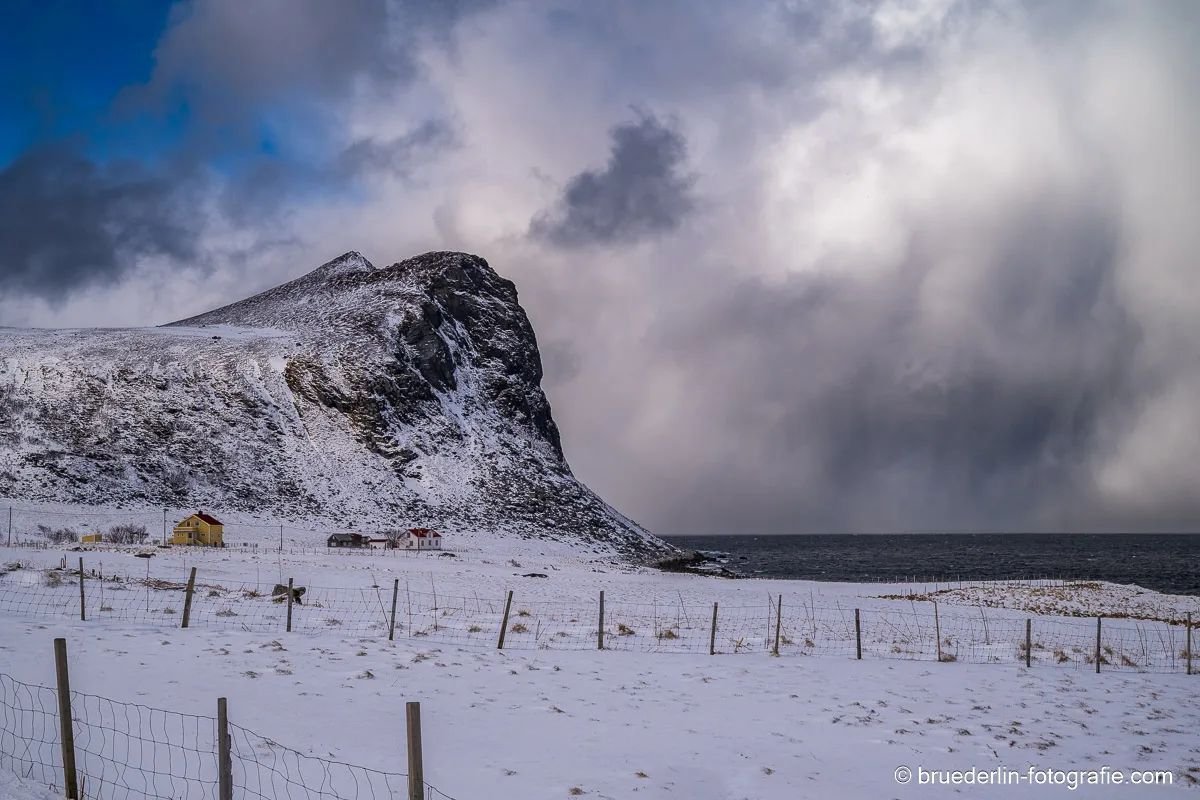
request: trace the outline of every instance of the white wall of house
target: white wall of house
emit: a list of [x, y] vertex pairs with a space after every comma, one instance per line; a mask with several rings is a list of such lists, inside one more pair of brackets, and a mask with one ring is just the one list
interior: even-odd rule
[[419, 537], [409, 534], [405, 534], [401, 541], [401, 546], [405, 549], [441, 549], [441, 541], [440, 537]]

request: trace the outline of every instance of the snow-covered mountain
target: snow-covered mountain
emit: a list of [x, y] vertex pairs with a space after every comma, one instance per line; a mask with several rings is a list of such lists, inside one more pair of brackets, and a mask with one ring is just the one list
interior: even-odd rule
[[0, 330], [0, 496], [77, 504], [189, 507], [356, 525], [418, 523], [607, 542], [630, 554], [664, 550], [662, 543], [610, 507], [574, 478], [563, 456], [558, 431], [540, 385], [542, 370], [535, 336], [512, 283], [496, 274], [481, 257], [436, 251], [379, 269], [353, 251], [297, 279], [232, 305], [153, 329]]

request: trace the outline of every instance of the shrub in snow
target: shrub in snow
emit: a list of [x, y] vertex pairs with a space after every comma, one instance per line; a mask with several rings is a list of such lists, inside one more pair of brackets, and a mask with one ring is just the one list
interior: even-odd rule
[[148, 537], [148, 533], [145, 525], [122, 524], [111, 526], [105, 537], [109, 542], [117, 544], [139, 544], [145, 541]]
[[79, 538], [78, 533], [70, 528], [66, 528], [52, 529], [48, 526], [39, 524], [36, 531], [37, 535], [41, 536], [49, 541], [53, 543], [77, 542]]

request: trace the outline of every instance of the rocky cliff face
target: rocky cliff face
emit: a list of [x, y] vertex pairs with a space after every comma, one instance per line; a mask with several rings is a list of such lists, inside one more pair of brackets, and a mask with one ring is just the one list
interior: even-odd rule
[[476, 256], [438, 251], [378, 269], [357, 253], [349, 253], [294, 281], [222, 308], [160, 328], [38, 331], [0, 330], [0, 496], [88, 504], [223, 508], [265, 516], [306, 517], [362, 526], [393, 520], [458, 528], [502, 529], [525, 535], [609, 543], [629, 554], [657, 552], [666, 548], [575, 480], [564, 460], [558, 432], [540, 385], [541, 367], [535, 336], [512, 285]]

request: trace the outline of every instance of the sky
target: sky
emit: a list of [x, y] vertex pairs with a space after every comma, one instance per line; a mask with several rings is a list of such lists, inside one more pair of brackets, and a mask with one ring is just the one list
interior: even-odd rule
[[1184, 0], [1137, 3], [1063, 0], [864, 0], [860, 2], [571, 2], [327, 0], [115, 0], [107, 4], [13, 0], [0, 31], [0, 326], [146, 326], [189, 316], [295, 277], [350, 249], [386, 265], [427, 250], [468, 250], [514, 281], [539, 337], [548, 395], [574, 472], [621, 510], [660, 534], [912, 531], [1200, 530], [1200, 154], [1200, 5]]

